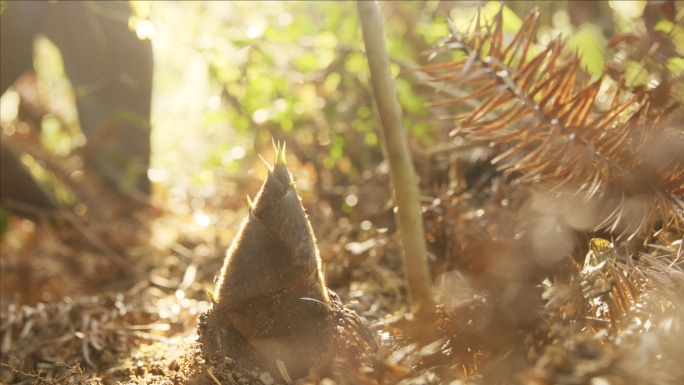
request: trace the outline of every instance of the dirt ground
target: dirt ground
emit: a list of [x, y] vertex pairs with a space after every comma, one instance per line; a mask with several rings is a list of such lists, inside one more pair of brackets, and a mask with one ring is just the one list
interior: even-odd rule
[[[530, 244], [516, 239], [514, 229], [530, 192], [501, 182], [496, 176], [475, 186], [436, 194], [424, 203], [424, 217], [438, 304], [437, 314], [414, 316], [409, 310], [401, 267], [400, 240], [387, 205], [386, 175], [376, 170], [356, 185], [360, 203], [351, 215], [331, 208], [330, 201], [310, 193], [303, 200], [316, 235], [329, 286], [339, 295], [346, 308], [357, 313], [370, 328], [380, 347], [353, 360], [337, 352], [305, 378], [280, 381], [301, 384], [488, 384], [503, 383], [542, 384], [675, 384], [684, 382], [684, 339], [681, 257], [681, 234], [669, 232], [647, 241], [655, 246], [641, 250], [632, 244], [616, 245], [579, 236], [573, 251], [553, 266], [537, 266], [525, 257]], [[212, 290], [226, 251], [247, 211], [247, 202], [233, 198], [257, 193], [259, 179], [231, 187], [234, 193], [203, 209], [210, 219], [208, 224], [182, 202], [160, 199], [133, 217], [115, 216], [93, 206], [77, 227], [67, 216], [34, 221], [12, 215], [1, 245], [2, 324], [0, 381], [5, 384], [274, 384], [279, 375], [256, 368], [240, 368], [231, 357], [203, 357], [197, 341], [200, 315], [211, 307], [207, 289]], [[432, 175], [443, 175], [438, 163], [425, 163]]]

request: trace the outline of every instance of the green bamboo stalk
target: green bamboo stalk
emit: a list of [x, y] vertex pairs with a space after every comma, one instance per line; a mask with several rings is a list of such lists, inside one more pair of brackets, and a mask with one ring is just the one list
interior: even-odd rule
[[369, 65], [371, 82], [381, 126], [381, 134], [383, 138], [385, 158], [388, 160], [395, 201], [398, 208], [396, 216], [401, 233], [404, 252], [405, 275], [414, 312], [431, 312], [434, 308], [434, 302], [431, 293], [431, 283], [418, 190], [413, 163], [408, 147], [402, 121], [401, 110], [396, 97], [396, 89], [390, 72], [388, 55], [385, 44], [383, 21], [375, 1], [358, 0], [357, 5], [360, 18], [367, 60]]

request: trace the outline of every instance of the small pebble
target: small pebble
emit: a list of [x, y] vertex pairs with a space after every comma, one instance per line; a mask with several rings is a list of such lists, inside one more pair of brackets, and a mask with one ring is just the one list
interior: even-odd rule
[[265, 372], [259, 376], [260, 380], [265, 384], [263, 385], [273, 385], [275, 381], [274, 380], [270, 374], [271, 373]]

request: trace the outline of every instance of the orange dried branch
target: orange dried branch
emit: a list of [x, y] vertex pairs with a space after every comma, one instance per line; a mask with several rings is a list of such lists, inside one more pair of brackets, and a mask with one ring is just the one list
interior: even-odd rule
[[[460, 51], [468, 58], [441, 64], [430, 65], [420, 69], [428, 74], [443, 88], [450, 86], [464, 90], [467, 94], [433, 102], [432, 106], [455, 105], [479, 99], [479, 105], [469, 111], [449, 118], [459, 123], [450, 135], [463, 135], [467, 139], [508, 145], [507, 149], [494, 158], [497, 169], [523, 183], [552, 182], [551, 188], [573, 188], [589, 197], [623, 197], [622, 201], [635, 194], [652, 194], [664, 223], [674, 214], [681, 216], [681, 205], [671, 195], [684, 191], [684, 158], [657, 156], [660, 140], [664, 145], [682, 134], [662, 128], [663, 118], [672, 112], [665, 96], [670, 88], [667, 77], [654, 91], [645, 88], [627, 89], [625, 80], [615, 70], [609, 71], [618, 84], [612, 84], [606, 89], [616, 89], [606, 105], [605, 78], [591, 81], [581, 71], [579, 59], [568, 54], [563, 40], [557, 38], [535, 53], [533, 47], [539, 13], [535, 10], [526, 16], [520, 29], [507, 44], [503, 34], [503, 7], [492, 21], [483, 24], [479, 12], [463, 34], [450, 22], [451, 39], [444, 44], [447, 49]], [[600, 227], [613, 231], [628, 217], [618, 208], [602, 218]], [[639, 224], [619, 227], [635, 229], [628, 237], [649, 228], [657, 217], [648, 212]]]

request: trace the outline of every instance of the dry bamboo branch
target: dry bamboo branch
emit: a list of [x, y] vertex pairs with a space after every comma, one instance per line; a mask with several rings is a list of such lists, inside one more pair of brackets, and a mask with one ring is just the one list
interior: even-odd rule
[[370, 69], [372, 86], [381, 122], [385, 156], [388, 161], [395, 199], [398, 210], [397, 215], [398, 225], [402, 235], [405, 267], [411, 301], [415, 311], [432, 311], [434, 304], [431, 294], [431, 282], [428, 264], [422, 217], [420, 209], [418, 188], [415, 179], [415, 172], [402, 124], [401, 112], [396, 96], [396, 90], [389, 68], [389, 61], [385, 45], [383, 23], [376, 2], [372, 1], [357, 1], [367, 59]]

